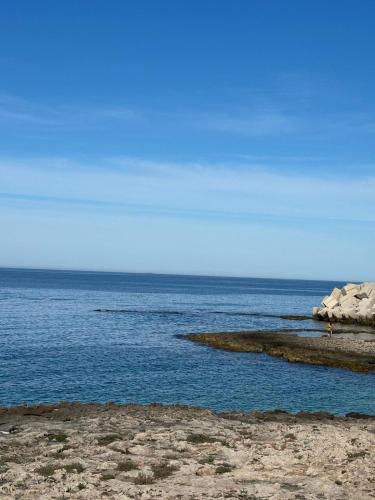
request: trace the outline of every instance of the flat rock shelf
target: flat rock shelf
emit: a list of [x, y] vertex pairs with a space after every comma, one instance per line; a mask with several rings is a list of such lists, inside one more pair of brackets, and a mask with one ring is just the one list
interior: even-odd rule
[[220, 332], [216, 333], [201, 333], [184, 335], [183, 338], [209, 346], [230, 351], [264, 353], [286, 359], [287, 361], [314, 364], [365, 372], [375, 372], [375, 336], [373, 341], [367, 341], [330, 338], [326, 337], [304, 337], [289, 333], [283, 333], [272, 331], [247, 331], [235, 333]]
[[69, 498], [94, 500], [104, 498], [181, 500], [270, 498], [277, 499], [317, 498], [322, 499], [373, 499], [375, 491], [375, 417], [351, 413], [346, 417], [335, 417], [326, 413], [301, 413], [294, 415], [282, 411], [242, 413], [233, 412], [215, 413], [205, 409], [177, 406], [60, 403], [53, 405], [24, 406], [0, 410], [0, 497], [10, 499], [32, 499]]

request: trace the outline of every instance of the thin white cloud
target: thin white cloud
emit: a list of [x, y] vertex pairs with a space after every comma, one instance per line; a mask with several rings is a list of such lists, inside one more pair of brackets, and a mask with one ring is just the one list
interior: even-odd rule
[[281, 173], [274, 168], [263, 164], [226, 163], [218, 164], [157, 162], [138, 158], [119, 158], [82, 162], [63, 159], [22, 160], [0, 159], [0, 192], [8, 196], [41, 198], [53, 203], [53, 199], [75, 203], [79, 211], [79, 204], [121, 210], [145, 210], [149, 212], [202, 217], [206, 215], [221, 217], [254, 218], [286, 218], [309, 221], [314, 219], [350, 221], [375, 222], [375, 174], [355, 177], [342, 177], [325, 174], [314, 175], [291, 172]]
[[351, 111], [338, 111], [327, 102], [319, 100], [319, 95], [307, 95], [301, 100], [294, 88], [290, 96], [274, 91], [261, 97], [251, 96], [237, 106], [224, 103], [213, 111], [188, 109], [183, 108], [183, 98], [178, 105], [180, 112], [167, 106], [144, 110], [133, 109], [121, 103], [51, 103], [47, 104], [29, 100], [7, 94], [0, 94], [0, 127], [25, 127], [35, 132], [36, 126], [43, 132], [53, 132], [105, 128], [112, 130], [116, 126], [131, 127], [138, 127], [142, 133], [151, 131], [167, 136], [171, 131], [185, 135], [197, 130], [222, 136], [264, 137], [269, 139], [286, 136], [303, 137], [307, 141], [326, 141], [331, 138], [336, 140], [348, 136], [375, 135], [375, 117], [371, 110], [362, 110], [355, 108]]
[[283, 164], [288, 163], [295, 163], [326, 162], [330, 159], [325, 156], [298, 155], [266, 155], [244, 154], [237, 154], [233, 156], [239, 159], [246, 160], [252, 162], [267, 162]]
[[85, 127], [99, 126], [103, 123], [112, 122], [120, 122], [129, 123], [140, 122], [144, 119], [143, 115], [133, 110], [122, 105], [105, 105], [101, 106], [97, 104], [89, 105], [64, 105], [58, 104], [54, 106], [41, 104], [23, 99], [19, 97], [6, 94], [0, 94], [0, 125], [26, 125], [38, 125], [47, 127], [53, 130], [64, 128]]
[[[223, 99], [217, 98], [215, 102], [215, 108], [210, 111], [198, 111], [190, 118], [195, 127], [233, 135], [240, 135], [252, 137], [293, 135], [303, 136], [308, 140], [340, 139], [347, 136], [357, 135], [373, 135], [375, 131], [375, 117], [373, 104], [359, 97], [357, 89], [353, 90], [344, 83], [330, 77], [297, 71], [276, 75], [273, 80], [265, 81], [262, 88], [253, 88], [233, 87], [229, 90], [232, 97], [228, 98], [228, 91], [223, 93]], [[208, 98], [208, 103], [212, 106], [212, 99]]]
[[39, 125], [49, 125], [58, 123], [58, 114], [53, 110], [26, 100], [18, 96], [1, 93], [0, 96], [0, 125], [4, 124], [8, 126], [12, 124]]
[[6, 109], [0, 109], [0, 121], [3, 120], [9, 124], [9, 122], [14, 122], [30, 124], [48, 125], [53, 124], [57, 124], [57, 122], [46, 117], [28, 112], [19, 111]]
[[298, 123], [296, 118], [278, 111], [267, 110], [251, 112], [245, 115], [241, 114], [239, 115], [223, 113], [202, 114], [198, 114], [196, 124], [199, 127], [212, 130], [234, 134], [238, 134], [252, 136], [264, 136], [284, 134], [290, 133], [296, 130]]
[[215, 131], [223, 134], [240, 135], [252, 137], [268, 137], [288, 135], [305, 136], [309, 141], [358, 135], [375, 135], [375, 119], [373, 113], [357, 112], [346, 113], [340, 112], [329, 112], [317, 113], [292, 110], [283, 112], [266, 110], [246, 113], [204, 113], [198, 112], [191, 119], [193, 126], [202, 130]]

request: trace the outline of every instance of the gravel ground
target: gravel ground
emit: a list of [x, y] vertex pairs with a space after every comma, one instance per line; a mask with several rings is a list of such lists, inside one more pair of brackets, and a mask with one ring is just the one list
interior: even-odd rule
[[108, 405], [63, 403], [56, 405], [46, 405], [0, 409], [0, 498], [19, 499], [66, 499], [70, 498], [95, 499], [103, 498], [128, 499], [312, 499], [375, 499], [375, 417], [352, 415], [348, 417], [335, 417], [324, 413], [291, 415], [283, 412], [253, 413], [214, 413], [208, 410], [188, 407], [153, 405]]

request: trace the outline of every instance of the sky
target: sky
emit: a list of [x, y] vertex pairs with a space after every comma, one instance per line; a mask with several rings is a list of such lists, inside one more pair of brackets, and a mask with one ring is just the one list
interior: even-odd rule
[[286, 1], [243, 0], [73, 1], [3, 1], [0, 18], [0, 266], [69, 269], [367, 281], [375, 279], [375, 29], [375, 4], [372, 0]]

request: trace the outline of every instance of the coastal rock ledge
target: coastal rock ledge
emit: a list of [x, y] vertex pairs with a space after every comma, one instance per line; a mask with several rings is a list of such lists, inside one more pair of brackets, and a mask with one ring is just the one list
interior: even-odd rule
[[321, 303], [321, 307], [313, 307], [313, 318], [319, 320], [346, 323], [356, 323], [366, 325], [375, 326], [375, 283], [366, 282], [361, 284], [348, 283], [342, 289], [334, 288], [330, 295], [325, 297]]

